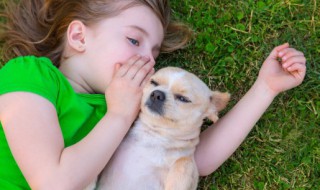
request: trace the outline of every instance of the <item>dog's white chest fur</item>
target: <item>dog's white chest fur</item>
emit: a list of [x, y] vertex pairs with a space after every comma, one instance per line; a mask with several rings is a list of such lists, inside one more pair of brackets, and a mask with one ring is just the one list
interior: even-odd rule
[[[180, 148], [184, 143], [164, 138], [159, 133], [153, 133], [146, 129], [139, 119], [135, 124], [119, 147], [111, 160], [101, 175], [98, 186], [98, 189], [125, 190], [137, 189], [146, 190], [163, 190], [166, 182], [169, 171], [171, 168], [180, 157], [190, 156], [193, 161], [194, 148], [190, 149], [175, 151], [175, 148]], [[194, 140], [195, 146], [198, 142], [198, 138]], [[195, 173], [195, 177], [197, 178], [197, 173]], [[194, 161], [193, 163], [195, 168]]]

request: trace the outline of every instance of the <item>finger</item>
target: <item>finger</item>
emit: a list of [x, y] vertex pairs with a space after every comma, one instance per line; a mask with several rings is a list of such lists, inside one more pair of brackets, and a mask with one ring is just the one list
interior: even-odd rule
[[270, 54], [269, 57], [270, 58], [276, 59], [278, 57], [278, 53], [284, 49], [287, 48], [289, 48], [289, 43], [285, 43], [283, 44], [278, 46], [273, 49]]
[[127, 62], [122, 65], [116, 74], [117, 77], [122, 77], [127, 74], [127, 73], [131, 67], [133, 65], [142, 58], [141, 57], [140, 55], [136, 55], [132, 57], [127, 61]]
[[140, 59], [132, 65], [125, 76], [126, 77], [129, 79], [131, 79], [135, 78], [136, 75], [144, 66], [145, 65], [149, 62], [150, 58], [144, 57], [143, 57]]
[[294, 64], [287, 68], [288, 71], [291, 72], [295, 71], [302, 72], [306, 71], [306, 66], [301, 64], [295, 63], [297, 64]]
[[120, 63], [116, 63], [114, 69], [113, 75], [112, 78], [114, 78], [117, 74], [118, 73], [121, 66], [121, 64]]
[[274, 48], [277, 52], [283, 51], [282, 50], [290, 47], [289, 43], [285, 43], [283, 44], [278, 46]]
[[151, 70], [142, 82], [141, 85], [143, 87], [149, 82], [151, 78], [154, 74], [155, 73], [155, 69], [153, 67]]
[[286, 49], [285, 49], [279, 52], [279, 57], [283, 60], [281, 61], [286, 61], [289, 57], [296, 56], [303, 56], [305, 55], [301, 52], [296, 50], [297, 49], [292, 48], [288, 48]]
[[141, 86], [146, 77], [150, 74], [150, 71], [151, 73], [155, 64], [155, 62], [154, 61], [150, 61], [139, 70], [133, 80], [134, 80], [135, 84]]
[[282, 67], [285, 69], [291, 66], [296, 63], [300, 64], [305, 65], [306, 61], [306, 58], [303, 56], [293, 56], [295, 57], [291, 57], [286, 60], [287, 61], [282, 62]]
[[303, 79], [305, 75], [306, 71], [306, 65], [304, 65], [296, 63], [297, 64], [294, 64], [291, 66], [287, 68], [287, 71], [294, 75], [295, 77], [299, 79]]

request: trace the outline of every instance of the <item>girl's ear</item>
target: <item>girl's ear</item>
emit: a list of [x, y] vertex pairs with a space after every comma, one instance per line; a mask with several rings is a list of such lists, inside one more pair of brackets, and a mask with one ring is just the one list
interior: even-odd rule
[[85, 45], [86, 27], [82, 22], [78, 20], [73, 20], [69, 25], [67, 32], [67, 45], [72, 49], [76, 51], [81, 53], [85, 51], [86, 47]]

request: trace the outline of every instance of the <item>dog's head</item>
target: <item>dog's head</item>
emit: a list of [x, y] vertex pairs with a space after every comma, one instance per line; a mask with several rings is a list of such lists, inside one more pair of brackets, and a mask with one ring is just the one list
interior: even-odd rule
[[228, 93], [222, 93], [218, 91], [211, 91], [206, 84], [193, 74], [179, 68], [171, 67], [166, 67], [156, 72], [151, 78], [150, 82], [144, 87], [141, 108], [141, 116], [149, 120], [147, 121], [157, 125], [172, 126], [195, 126], [200, 127], [205, 117], [215, 122], [218, 120], [218, 111], [222, 110], [228, 103], [230, 96]]

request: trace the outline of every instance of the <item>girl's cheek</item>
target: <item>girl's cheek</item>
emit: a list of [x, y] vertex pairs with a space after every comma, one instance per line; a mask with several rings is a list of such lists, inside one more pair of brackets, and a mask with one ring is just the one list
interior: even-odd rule
[[116, 63], [123, 63], [121, 64], [128, 62], [129, 59], [136, 55], [142, 55], [142, 53], [144, 53], [139, 51], [140, 48], [134, 46], [128, 43], [125, 43], [120, 46], [117, 47], [117, 50], [113, 50], [113, 53], [109, 56], [111, 56], [113, 61]]
[[131, 48], [129, 49], [125, 52], [122, 54], [122, 59], [123, 57], [124, 61], [127, 61], [133, 57], [137, 55], [142, 55], [143, 57], [142, 53], [136, 50], [134, 50]]

